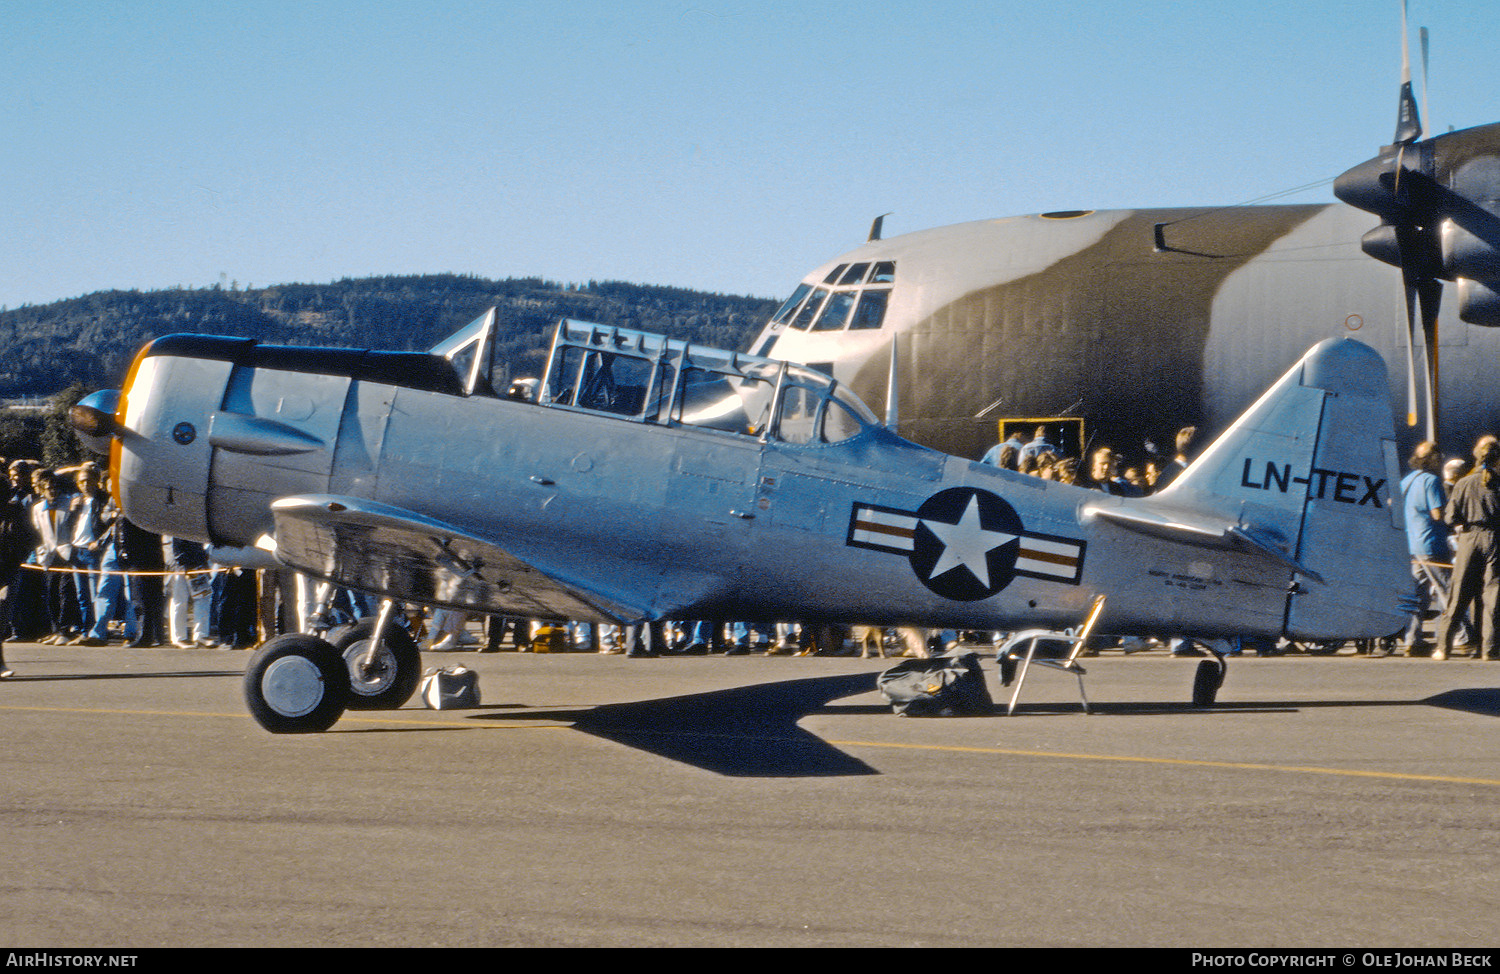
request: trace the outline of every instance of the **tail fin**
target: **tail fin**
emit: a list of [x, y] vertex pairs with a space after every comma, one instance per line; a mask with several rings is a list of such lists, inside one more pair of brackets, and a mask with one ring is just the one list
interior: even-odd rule
[[1399, 471], [1386, 365], [1375, 350], [1350, 339], [1329, 339], [1314, 347], [1169, 486], [1157, 498], [1162, 514], [1187, 515], [1183, 520], [1203, 526], [1215, 518], [1224, 537], [1286, 563], [1297, 574], [1288, 596], [1283, 632], [1290, 638], [1320, 639], [1383, 637], [1399, 630], [1405, 621], [1399, 607], [1412, 585], [1397, 493]]

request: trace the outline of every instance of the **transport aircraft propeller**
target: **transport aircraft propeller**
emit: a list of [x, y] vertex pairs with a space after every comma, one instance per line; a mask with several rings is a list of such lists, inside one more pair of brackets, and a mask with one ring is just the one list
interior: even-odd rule
[[[1407, 425], [1416, 426], [1424, 412], [1427, 439], [1436, 439], [1439, 377], [1438, 317], [1445, 281], [1456, 282], [1460, 318], [1474, 325], [1500, 326], [1500, 166], [1500, 160], [1484, 145], [1500, 126], [1490, 125], [1420, 140], [1424, 130], [1412, 86], [1405, 1], [1402, 5], [1402, 73], [1395, 138], [1378, 156], [1347, 171], [1335, 180], [1334, 193], [1341, 201], [1379, 216], [1383, 222], [1361, 240], [1366, 253], [1401, 269], [1406, 299]], [[1427, 37], [1422, 35], [1424, 95], [1426, 84]], [[1419, 341], [1423, 357], [1419, 391], [1417, 353]]]

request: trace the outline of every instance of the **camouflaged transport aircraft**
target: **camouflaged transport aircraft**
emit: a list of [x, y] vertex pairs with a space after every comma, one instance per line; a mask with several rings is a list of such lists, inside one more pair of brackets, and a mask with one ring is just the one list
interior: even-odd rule
[[[900, 433], [916, 441], [958, 455], [977, 457], [996, 441], [996, 417], [1082, 416], [1095, 439], [1134, 453], [1145, 437], [1167, 445], [1182, 425], [1219, 431], [1308, 347], [1326, 337], [1353, 337], [1383, 353], [1407, 423], [1403, 446], [1425, 437], [1461, 453], [1479, 434], [1500, 429], [1500, 389], [1493, 368], [1500, 343], [1500, 123], [1422, 139], [1405, 50], [1395, 139], [1379, 155], [1337, 177], [1334, 204], [1111, 211], [1075, 210], [966, 223], [882, 239], [878, 219], [866, 243], [808, 273], [750, 347], [755, 353], [810, 365], [835, 377], [879, 409], [885, 397], [886, 363], [895, 342], [902, 365]], [[1398, 275], [1369, 256], [1401, 268]], [[1455, 294], [1442, 303], [1445, 282]]]

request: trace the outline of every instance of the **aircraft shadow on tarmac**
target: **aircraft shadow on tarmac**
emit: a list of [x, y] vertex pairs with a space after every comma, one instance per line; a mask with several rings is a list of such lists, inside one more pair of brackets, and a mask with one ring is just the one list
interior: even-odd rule
[[[862, 715], [890, 714], [889, 706], [874, 704], [833, 704], [835, 700], [875, 691], [875, 673], [787, 681], [631, 703], [609, 704], [584, 710], [508, 711], [482, 719], [562, 720], [585, 733], [729, 777], [826, 777], [878, 774], [875, 769], [798, 726], [798, 721], [811, 714]], [[1312, 708], [1434, 706], [1500, 717], [1500, 688], [1474, 688], [1447, 692], [1427, 698], [1354, 701], [1319, 700], [1222, 702], [1211, 708], [1196, 708], [1184, 701], [1094, 704], [1094, 714], [1121, 716], [1170, 715], [1218, 716], [1295, 712]], [[1078, 715], [1079, 707], [1039, 704], [1019, 707], [1016, 716]]]
[[[587, 734], [726, 776], [747, 777], [827, 777], [879, 774], [875, 769], [798, 726], [798, 720], [815, 713], [834, 715], [890, 715], [890, 707], [878, 704], [836, 704], [832, 701], [875, 691], [876, 673], [794, 680], [667, 698], [570, 710], [516, 710], [502, 704], [480, 719], [564, 721]], [[1094, 715], [1131, 716], [1165, 715], [1211, 717], [1294, 712], [1318, 708], [1434, 706], [1487, 716], [1500, 716], [1500, 687], [1458, 689], [1419, 699], [1351, 700], [1289, 700], [1220, 702], [1211, 708], [1198, 708], [1185, 701], [1158, 701], [1094, 703]], [[1081, 708], [1075, 704], [1038, 703], [1019, 707], [1015, 717], [1078, 716]], [[1003, 714], [1003, 705], [996, 704], [995, 716]]]
[[803, 717], [828, 710], [830, 701], [876, 690], [876, 673], [785, 681], [632, 703], [608, 704], [584, 710], [512, 711], [482, 719], [568, 720], [576, 730], [708, 771], [732, 777], [828, 777], [878, 774], [874, 768], [834, 747], [796, 724]]
[[1474, 687], [1447, 691], [1428, 698], [1421, 702], [1434, 706], [1486, 716], [1500, 716], [1500, 688], [1488, 687]]

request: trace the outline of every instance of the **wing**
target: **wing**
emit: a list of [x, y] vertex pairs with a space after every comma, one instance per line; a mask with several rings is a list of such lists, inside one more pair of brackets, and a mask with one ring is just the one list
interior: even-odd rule
[[274, 552], [278, 561], [290, 568], [336, 584], [397, 599], [501, 615], [614, 622], [641, 618], [645, 613], [578, 585], [567, 583], [485, 539], [420, 514], [360, 498], [329, 495], [295, 495], [272, 502], [275, 525]]

